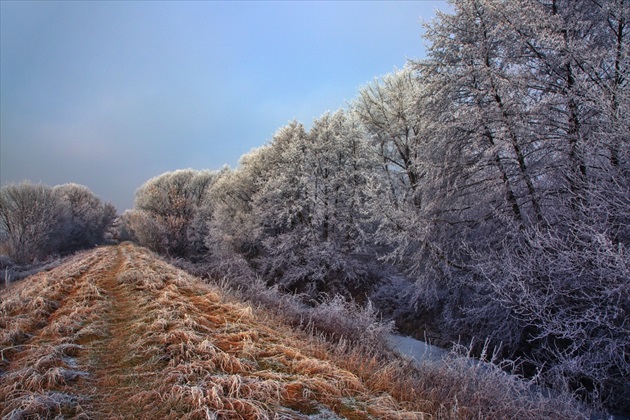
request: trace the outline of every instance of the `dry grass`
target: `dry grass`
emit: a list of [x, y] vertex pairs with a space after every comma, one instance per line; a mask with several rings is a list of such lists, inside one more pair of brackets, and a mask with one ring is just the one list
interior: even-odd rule
[[78, 255], [51, 272], [37, 274], [27, 280], [14, 284], [7, 290], [3, 291], [0, 309], [0, 324], [3, 328], [0, 337], [2, 381], [0, 387], [0, 415], [7, 418], [74, 416], [80, 415], [83, 396], [75, 392], [75, 383], [89, 374], [77, 365], [76, 357], [82, 350], [79, 340], [83, 327], [98, 316], [97, 305], [88, 305], [94, 300], [95, 290], [90, 282], [91, 276], [106, 268], [108, 253], [104, 250], [98, 250], [91, 253]]
[[576, 418], [577, 413], [570, 404], [554, 404], [541, 400], [529, 403], [499, 382], [499, 375], [473, 375], [474, 370], [454, 362], [442, 368], [417, 369], [401, 359], [343, 341], [334, 343], [289, 327], [277, 316], [238, 302], [216, 289], [159, 260], [147, 251], [127, 244], [116, 247], [101, 248], [80, 256], [51, 271], [30, 278], [3, 291], [0, 312], [2, 357], [0, 389], [0, 415], [7, 418], [46, 417], [206, 419], [333, 418], [365, 419], [480, 418]]
[[[281, 325], [268, 325], [258, 320], [253, 309], [245, 305], [225, 301], [215, 289], [202, 283], [139, 249], [128, 247], [124, 251], [134, 255], [126, 260], [120, 283], [136, 292], [136, 302], [141, 314], [134, 322], [141, 333], [130, 344], [129, 354], [139, 355], [147, 371], [160, 371], [153, 387], [148, 387], [133, 396], [133, 403], [147, 408], [146, 417], [164, 416], [168, 418], [205, 418], [209, 413], [220, 418], [298, 418], [325, 411], [344, 417], [365, 418], [369, 409], [375, 413], [396, 412], [396, 419], [406, 411], [390, 400], [385, 405], [379, 395], [371, 395], [358, 377], [328, 361], [314, 357], [310, 345], [290, 329]], [[414, 418], [422, 418], [422, 413], [407, 412]], [[160, 405], [150, 404], [159, 399]]]

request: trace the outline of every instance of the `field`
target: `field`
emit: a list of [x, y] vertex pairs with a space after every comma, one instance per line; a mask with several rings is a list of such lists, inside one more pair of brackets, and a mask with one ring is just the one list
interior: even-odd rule
[[55, 269], [29, 277], [2, 290], [0, 304], [0, 415], [4, 418], [154, 418], [299, 419], [371, 418], [386, 419], [462, 418], [579, 418], [584, 416], [565, 400], [518, 398], [519, 390], [499, 373], [487, 374], [454, 362], [443, 368], [414, 369], [410, 363], [342, 342], [332, 343], [287, 326], [278, 316], [235, 300], [224, 292], [161, 261], [145, 249], [126, 244], [79, 253]]

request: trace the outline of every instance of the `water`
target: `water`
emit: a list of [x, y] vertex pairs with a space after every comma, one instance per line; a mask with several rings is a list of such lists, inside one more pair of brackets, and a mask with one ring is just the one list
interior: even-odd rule
[[441, 362], [448, 355], [448, 351], [438, 347], [410, 337], [391, 334], [387, 338], [387, 343], [390, 347], [393, 350], [399, 354], [410, 358], [418, 362]]

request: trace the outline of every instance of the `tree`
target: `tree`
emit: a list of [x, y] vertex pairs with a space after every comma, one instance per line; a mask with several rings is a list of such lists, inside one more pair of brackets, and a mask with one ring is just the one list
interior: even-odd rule
[[423, 144], [426, 140], [425, 126], [422, 116], [423, 85], [411, 67], [384, 76], [381, 80], [376, 80], [360, 90], [358, 98], [353, 102], [353, 111], [356, 112], [369, 134], [372, 145], [379, 157], [389, 185], [390, 197], [395, 207], [403, 206], [407, 201], [418, 207], [422, 207], [422, 182], [426, 174], [426, 169], [422, 164]]
[[254, 217], [252, 203], [254, 194], [259, 190], [263, 180], [267, 179], [267, 171], [275, 162], [271, 148], [267, 145], [256, 149], [242, 156], [237, 169], [224, 169], [212, 187], [209, 194], [212, 198], [213, 204], [213, 216], [208, 222], [208, 232], [205, 239], [205, 244], [210, 253], [209, 263], [218, 276], [230, 276], [239, 278], [248, 278], [254, 275], [251, 265], [261, 252], [262, 244], [255, 233], [259, 226]]
[[165, 173], [148, 181], [137, 190], [134, 210], [125, 216], [126, 225], [141, 245], [146, 246], [155, 251], [173, 256], [190, 258], [205, 252], [203, 240], [206, 234], [206, 224], [202, 221], [210, 215], [200, 216], [208, 210], [207, 193], [217, 175], [213, 172], [188, 169]]
[[366, 265], [358, 262], [364, 259], [365, 219], [363, 186], [366, 181], [370, 158], [359, 122], [343, 111], [328, 113], [314, 121], [312, 129], [308, 133], [300, 122], [294, 121], [278, 130], [269, 144], [245, 156], [237, 170], [228, 174], [216, 184], [217, 209], [209, 240], [216, 247], [224, 247], [226, 239], [231, 247], [247, 257], [254, 268], [270, 282], [277, 283], [287, 289], [304, 291], [315, 295], [324, 291], [339, 291], [345, 293], [365, 280]]
[[[627, 329], [620, 317], [627, 311], [627, 273], [629, 164], [627, 123], [619, 118], [618, 110], [628, 110], [627, 3], [620, 1], [538, 1], [462, 0], [453, 3], [455, 14], [441, 14], [429, 28], [430, 59], [414, 65], [426, 82], [430, 98], [426, 103], [430, 118], [441, 123], [434, 132], [433, 155], [445, 157], [437, 169], [442, 183], [436, 183], [438, 228], [462, 245], [449, 253], [466, 268], [454, 273], [456, 289], [466, 288], [469, 297], [456, 303], [463, 309], [449, 326], [508, 343], [509, 354], [519, 354], [543, 370], [541, 374], [573, 389], [585, 388], [593, 400], [622, 401], [625, 358], [615, 348], [627, 349]], [[512, 320], [508, 326], [497, 314], [497, 307]]]
[[[529, 350], [523, 358], [529, 366], [535, 368], [546, 382], [557, 389], [576, 391], [592, 402], [604, 404], [626, 412], [630, 406], [627, 379], [630, 373], [627, 357], [630, 351], [630, 328], [627, 321], [630, 310], [630, 249], [627, 242], [619, 243], [610, 233], [610, 225], [603, 220], [608, 209], [583, 206], [580, 210], [583, 216], [575, 221], [571, 217], [566, 223], [572, 228], [565, 230], [542, 228], [534, 228], [528, 231], [526, 237], [516, 242], [506, 241], [503, 248], [493, 253], [479, 253], [475, 267], [486, 287], [492, 286], [495, 303], [507, 308], [527, 332], [526, 339]], [[628, 200], [630, 190], [627, 184], [621, 190], [626, 196], [617, 200], [625, 201], [626, 217], [630, 207]]]
[[18, 262], [28, 262], [45, 257], [53, 253], [64, 254], [91, 247], [104, 242], [116, 218], [116, 211], [112, 204], [103, 202], [86, 187], [78, 184], [68, 184], [52, 187], [24, 182], [19, 184], [12, 184], [2, 187], [0, 199], [0, 228], [11, 257]]
[[86, 187], [78, 184], [63, 184], [52, 188], [53, 195], [68, 209], [68, 223], [60, 248], [60, 252], [69, 252], [92, 247], [105, 241], [105, 236], [116, 218], [116, 210], [111, 203], [104, 203]]
[[446, 290], [444, 268], [449, 265], [457, 265], [447, 253], [436, 228], [436, 221], [439, 217], [440, 203], [436, 186], [441, 179], [436, 170], [441, 162], [440, 156], [436, 156], [434, 124], [427, 110], [427, 86], [419, 74], [409, 66], [373, 82], [360, 90], [358, 98], [352, 103], [352, 108], [366, 129], [371, 149], [380, 163], [372, 173], [366, 191], [370, 195], [369, 210], [373, 221], [378, 224], [377, 236], [371, 241], [382, 245], [380, 252], [385, 256], [384, 260], [393, 263], [416, 280], [419, 291], [417, 295], [427, 307], [439, 306], [438, 294]]
[[627, 110], [628, 34], [627, 20], [630, 8], [625, 0], [598, 1], [584, 0], [575, 1], [552, 0], [546, 1], [500, 2], [495, 8], [501, 26], [510, 33], [512, 49], [520, 59], [518, 74], [522, 86], [527, 87], [536, 124], [531, 124], [531, 132], [537, 141], [553, 145], [554, 155], [547, 154], [546, 174], [553, 172], [558, 194], [568, 194], [574, 196], [571, 206], [576, 209], [575, 197], [580, 197], [589, 182], [588, 178], [597, 177], [599, 171], [609, 164], [616, 166], [622, 161], [628, 142], [627, 125], [620, 120], [618, 112], [622, 109]]
[[29, 182], [23, 182], [19, 184], [10, 184], [0, 189], [0, 234], [9, 256], [18, 263], [25, 263], [44, 258], [58, 249], [59, 245], [59, 238], [63, 237], [67, 226], [68, 207], [58, 200], [50, 187], [40, 184], [33, 184]]

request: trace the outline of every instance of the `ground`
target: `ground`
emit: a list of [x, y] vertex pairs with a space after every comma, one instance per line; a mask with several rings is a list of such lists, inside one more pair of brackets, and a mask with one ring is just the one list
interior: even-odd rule
[[424, 418], [425, 414], [366, 380], [366, 374], [352, 372], [337, 364], [325, 344], [317, 344], [257, 309], [229, 299], [218, 290], [161, 261], [148, 251], [128, 244], [104, 247], [79, 254], [54, 270], [36, 275], [12, 285], [1, 293], [0, 312], [0, 414], [4, 418], [180, 418]]
[[377, 342], [334, 341], [303, 328], [294, 328], [280, 311], [253, 307], [237, 298], [235, 292], [212, 286], [171, 266], [147, 250], [127, 243], [78, 253], [51, 270], [28, 277], [0, 290], [0, 415], [1, 419], [70, 418], [97, 419], [388, 419], [588, 419], [592, 415], [568, 395], [551, 396], [489, 364], [482, 368], [465, 358], [448, 355], [438, 363], [412, 363], [379, 347]]

